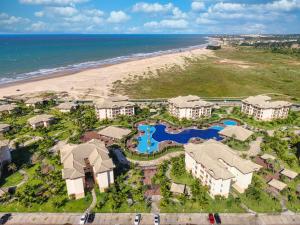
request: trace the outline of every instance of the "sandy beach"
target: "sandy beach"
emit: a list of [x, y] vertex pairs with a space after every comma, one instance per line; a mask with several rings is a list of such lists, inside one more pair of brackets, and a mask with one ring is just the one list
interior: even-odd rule
[[130, 75], [138, 75], [140, 76], [150, 71], [154, 72], [158, 69], [168, 67], [175, 64], [183, 67], [185, 62], [184, 58], [189, 57], [206, 57], [214, 55], [213, 51], [202, 48], [189, 50], [186, 51], [168, 54], [142, 59], [130, 61], [98, 68], [85, 70], [71, 74], [62, 74], [51, 77], [47, 76], [47, 77], [18, 82], [0, 87], [0, 97], [25, 94], [37, 92], [49, 91], [62, 92], [68, 92], [71, 97], [77, 99], [89, 99], [102, 98], [110, 95], [110, 88], [113, 82], [115, 81], [124, 79]]

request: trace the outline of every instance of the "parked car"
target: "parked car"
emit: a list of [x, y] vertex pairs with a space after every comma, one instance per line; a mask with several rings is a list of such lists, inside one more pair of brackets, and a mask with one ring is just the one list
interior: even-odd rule
[[221, 224], [221, 219], [218, 213], [216, 213], [215, 212], [214, 217], [216, 224]]
[[155, 214], [154, 217], [154, 225], [160, 225], [160, 216], [157, 214]]
[[82, 215], [80, 219], [79, 224], [82, 225], [86, 223], [87, 222], [88, 214], [89, 213], [86, 213]]
[[136, 214], [134, 221], [134, 225], [139, 225], [141, 217], [141, 214]]
[[88, 214], [87, 223], [93, 223], [95, 217], [95, 213], [93, 212], [92, 212]]
[[215, 224], [215, 221], [214, 216], [211, 212], [210, 214], [209, 212], [208, 219], [210, 223], [211, 224]]
[[0, 219], [0, 224], [2, 225], [6, 223], [10, 218], [11, 220], [12, 215], [9, 213], [7, 213], [3, 215]]

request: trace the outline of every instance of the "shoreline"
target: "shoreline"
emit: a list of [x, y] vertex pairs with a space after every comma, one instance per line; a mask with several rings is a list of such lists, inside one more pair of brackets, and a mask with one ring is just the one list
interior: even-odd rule
[[[173, 49], [147, 53], [137, 53], [132, 55], [115, 57], [116, 58], [110, 58], [97, 61], [84, 62], [76, 64], [69, 65], [55, 68], [52, 70], [58, 69], [62, 70], [57, 72], [51, 72], [43, 75], [41, 74], [36, 76], [28, 77], [23, 79], [19, 79], [15, 78], [15, 80], [7, 82], [0, 83], [0, 89], [6, 87], [15, 86], [19, 84], [55, 78], [72, 75], [78, 73], [89, 70], [102, 68], [132, 61], [138, 61], [144, 59], [162, 56], [177, 53], [189, 51], [197, 49], [207, 48], [206, 47], [212, 39], [211, 37], [207, 37], [207, 42], [199, 45]], [[91, 65], [86, 67], [78, 68], [72, 68], [68, 69], [68, 67], [75, 67], [82, 64], [87, 64], [91, 62]], [[24, 74], [38, 73], [34, 71]], [[116, 60], [118, 58], [121, 60]], [[51, 70], [50, 68], [46, 70]], [[97, 64], [99, 65], [94, 65]]]
[[132, 58], [126, 61], [104, 65], [94, 68], [84, 69], [73, 71], [59, 72], [54, 74], [36, 77], [8, 83], [0, 84], [0, 97], [29, 94], [34, 93], [50, 91], [57, 92], [68, 92], [68, 94], [71, 98], [84, 99], [91, 99], [107, 97], [112, 94], [110, 91], [111, 86], [114, 82], [128, 78], [133, 75], [143, 76], [147, 76], [147, 72], [151, 71], [155, 73], [159, 69], [167, 68], [172, 65], [176, 65], [184, 67], [185, 63], [185, 58], [214, 56], [214, 52], [205, 48], [207, 44], [183, 50], [179, 49], [175, 52], [140, 58]]

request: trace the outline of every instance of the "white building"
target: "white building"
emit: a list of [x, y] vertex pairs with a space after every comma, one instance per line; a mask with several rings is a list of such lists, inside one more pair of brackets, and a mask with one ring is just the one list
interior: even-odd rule
[[96, 103], [95, 107], [98, 119], [102, 120], [105, 119], [113, 119], [117, 117], [117, 116], [124, 115], [131, 116], [135, 114], [135, 104], [131, 102], [128, 101], [128, 98], [122, 97], [113, 97], [106, 99], [100, 103]]
[[71, 111], [76, 109], [79, 106], [73, 102], [64, 102], [62, 103], [61, 103], [55, 107], [58, 110], [63, 113], [67, 113], [71, 112]]
[[256, 96], [251, 96], [243, 100], [242, 101], [242, 106], [241, 111], [246, 114], [246, 115], [251, 116], [258, 120], [269, 121], [275, 119], [282, 119], [287, 118], [289, 110], [292, 104], [286, 101], [271, 101], [271, 97], [264, 95], [260, 95]]
[[230, 192], [231, 186], [241, 193], [245, 191], [251, 183], [253, 171], [257, 171], [262, 167], [248, 160], [243, 159], [228, 146], [214, 140], [209, 140], [200, 144], [194, 144], [190, 143], [185, 146], [185, 162], [186, 170], [190, 171], [193, 176], [199, 178], [203, 185], [209, 186], [209, 192], [212, 197], [219, 195], [227, 198]]
[[3, 166], [11, 162], [12, 158], [11, 160], [11, 155], [8, 141], [7, 140], [1, 141], [0, 142], [0, 176], [1, 178]]
[[201, 100], [198, 96], [189, 95], [187, 96], [179, 96], [175, 98], [172, 98], [168, 100], [168, 111], [171, 115], [180, 119], [186, 118], [187, 119], [197, 119], [203, 117], [207, 117], [211, 116], [211, 113], [213, 105], [212, 103]]
[[43, 115], [38, 115], [28, 119], [28, 122], [34, 130], [35, 129], [38, 127], [48, 127], [54, 120], [55, 119], [54, 116], [46, 114], [41, 114]]
[[84, 191], [87, 186], [87, 182], [91, 181], [88, 179], [91, 179], [96, 183], [101, 191], [103, 191], [108, 188], [110, 184], [114, 183], [114, 175], [113, 170], [114, 166], [113, 162], [109, 156], [109, 152], [104, 143], [98, 140], [94, 139], [84, 144], [74, 145], [67, 144], [60, 148], [61, 161], [63, 165], [62, 175], [66, 182], [68, 194], [69, 196], [73, 196], [77, 199], [85, 197], [85, 191]]

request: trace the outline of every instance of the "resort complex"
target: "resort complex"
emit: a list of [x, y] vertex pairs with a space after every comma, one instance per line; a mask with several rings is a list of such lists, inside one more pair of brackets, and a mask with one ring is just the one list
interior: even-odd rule
[[[97, 212], [149, 212], [154, 209], [163, 212], [207, 212], [213, 210], [219, 212], [244, 212], [251, 210], [258, 212], [281, 212], [284, 207], [296, 212], [300, 210], [300, 202], [298, 188], [300, 170], [297, 155], [299, 139], [299, 113], [290, 103], [279, 101], [271, 102], [269, 97], [261, 96], [226, 102], [222, 99], [210, 103], [197, 96], [179, 96], [168, 100], [164, 99], [131, 100], [124, 97], [113, 97], [86, 101], [77, 99], [70, 99], [53, 94], [50, 101], [41, 102], [29, 101], [28, 95], [23, 101], [22, 96], [14, 99], [4, 99], [3, 110], [0, 123], [0, 167], [1, 171], [0, 186], [0, 202], [8, 211], [16, 209], [37, 211], [66, 212], [93, 210]], [[284, 116], [272, 115], [273, 121], [263, 121], [271, 114], [264, 114], [258, 118], [251, 116], [245, 116], [245, 102], [255, 109], [259, 107], [263, 112], [283, 107]], [[27, 105], [28, 101], [36, 105]], [[13, 108], [19, 108], [8, 113]], [[37, 95], [33, 99], [40, 99]]]
[[243, 193], [251, 183], [253, 174], [253, 172], [260, 170], [260, 166], [248, 160], [243, 159], [236, 154], [234, 150], [223, 144], [214, 140], [210, 140], [200, 144], [192, 144], [192, 143], [185, 145], [185, 166], [188, 171], [192, 173], [192, 175], [200, 179], [203, 185], [209, 186], [209, 191], [211, 196], [221, 195], [227, 198], [229, 194], [231, 187], [234, 187], [238, 192]]
[[134, 110], [135, 104], [133, 103], [128, 101], [128, 98], [122, 97], [112, 97], [110, 98], [104, 99], [104, 101], [100, 103], [96, 103], [96, 107], [97, 115], [100, 120], [107, 119], [113, 119], [121, 115], [127, 116], [131, 116], [135, 114], [135, 108]]
[[287, 118], [289, 110], [291, 106], [291, 103], [284, 101], [271, 101], [271, 97], [264, 95], [260, 95], [256, 96], [251, 96], [243, 100], [242, 101], [242, 106], [241, 111], [247, 115], [252, 117], [258, 120], [268, 121], [276, 119], [280, 119]]
[[73, 145], [67, 144], [60, 149], [61, 161], [63, 165], [63, 169], [62, 171], [63, 177], [66, 181], [68, 195], [77, 199], [85, 197], [85, 188], [93, 188], [94, 182], [98, 185], [100, 191], [104, 191], [106, 189], [112, 184], [114, 183], [114, 177], [113, 168], [115, 167], [109, 155], [109, 150], [105, 147], [104, 143], [98, 140], [92, 140], [86, 143], [77, 145]]
[[168, 102], [168, 111], [171, 115], [180, 119], [195, 119], [193, 120], [203, 117], [210, 117], [213, 105], [212, 103], [207, 102], [203, 100], [201, 100], [201, 98], [197, 96], [190, 95], [188, 96], [181, 96], [169, 99]]

